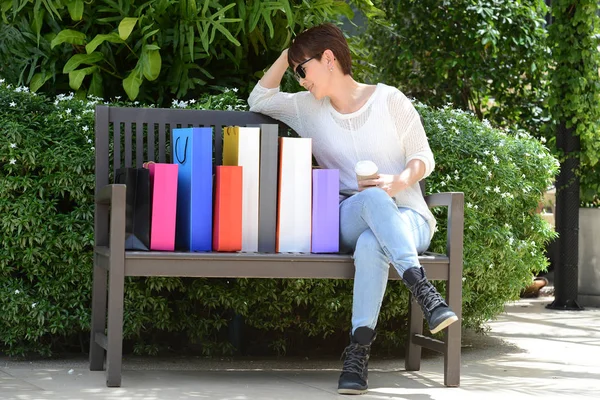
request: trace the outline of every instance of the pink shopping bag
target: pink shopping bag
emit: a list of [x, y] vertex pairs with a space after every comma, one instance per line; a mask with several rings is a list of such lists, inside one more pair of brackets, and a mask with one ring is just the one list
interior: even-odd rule
[[177, 198], [178, 164], [152, 163], [148, 163], [147, 165], [150, 175], [151, 209], [150, 240], [150, 250], [174, 251], [175, 245], [176, 212]]

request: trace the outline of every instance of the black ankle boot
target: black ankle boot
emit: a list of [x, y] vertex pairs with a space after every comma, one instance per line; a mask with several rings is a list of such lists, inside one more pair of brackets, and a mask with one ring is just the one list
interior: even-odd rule
[[424, 271], [422, 267], [413, 267], [405, 271], [403, 275], [403, 280], [411, 292], [422, 309], [429, 326], [431, 332], [436, 333], [458, 320], [456, 314], [452, 311], [436, 289], [427, 279]]
[[339, 380], [338, 389], [338, 393], [343, 394], [363, 394], [367, 392], [368, 382], [368, 362], [370, 354], [370, 347], [376, 335], [373, 329], [366, 327], [360, 327], [355, 330], [353, 336], [351, 333], [351, 343], [346, 348], [342, 356], [344, 360], [343, 368]]

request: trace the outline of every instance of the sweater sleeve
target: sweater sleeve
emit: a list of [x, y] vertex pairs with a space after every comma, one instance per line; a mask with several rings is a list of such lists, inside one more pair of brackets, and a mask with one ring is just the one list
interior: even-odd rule
[[406, 163], [414, 159], [419, 159], [425, 164], [425, 172], [422, 178], [423, 179], [429, 176], [435, 167], [434, 157], [429, 145], [428, 140], [421, 121], [420, 116], [410, 101], [402, 92], [396, 90], [388, 97], [388, 103], [389, 109], [394, 121], [405, 152]]
[[301, 122], [299, 115], [299, 110], [297, 102], [297, 94], [281, 92], [279, 87], [269, 89], [264, 87], [258, 82], [250, 94], [248, 101], [250, 111], [264, 114], [283, 122], [295, 131], [298, 132], [302, 131]]

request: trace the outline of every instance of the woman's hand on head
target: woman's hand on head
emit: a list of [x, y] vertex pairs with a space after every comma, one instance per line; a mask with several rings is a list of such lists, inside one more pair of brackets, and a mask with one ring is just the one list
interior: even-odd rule
[[399, 175], [385, 174], [379, 174], [377, 178], [359, 181], [358, 182], [358, 190], [361, 191], [370, 188], [375, 187], [379, 188], [383, 190], [391, 197], [392, 197], [409, 186], [406, 182], [403, 181]]

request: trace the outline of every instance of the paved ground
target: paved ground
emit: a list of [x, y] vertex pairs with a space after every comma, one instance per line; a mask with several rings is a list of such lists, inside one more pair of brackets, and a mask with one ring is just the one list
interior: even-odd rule
[[[418, 372], [403, 371], [403, 360], [371, 360], [370, 391], [360, 399], [398, 399], [421, 400], [454, 399], [575, 399], [600, 398], [600, 309], [589, 309], [579, 312], [550, 311], [544, 308], [553, 298], [545, 297], [540, 299], [524, 300], [507, 305], [505, 314], [490, 324], [491, 331], [485, 337], [466, 332], [463, 342], [462, 380], [460, 389], [443, 387], [442, 357], [430, 356], [422, 364], [422, 370]], [[273, 399], [295, 400], [349, 398], [335, 393], [340, 364], [338, 360], [207, 360], [202, 359], [162, 360], [143, 358], [131, 358], [124, 361], [123, 384], [121, 388], [105, 388], [103, 372], [89, 372], [85, 359], [80, 357], [52, 361], [22, 362], [0, 359], [0, 400], [14, 400], [142, 399], [146, 400], [179, 399], [216, 399], [220, 400]]]

